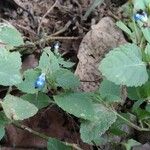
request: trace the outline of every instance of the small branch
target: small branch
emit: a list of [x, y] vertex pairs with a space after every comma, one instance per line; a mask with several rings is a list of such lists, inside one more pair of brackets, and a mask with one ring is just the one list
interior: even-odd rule
[[146, 128], [142, 128], [136, 125], [127, 119], [125, 118], [121, 115], [115, 112], [117, 116], [121, 118], [123, 120], [131, 127], [139, 131], [150, 131], [150, 129]]
[[58, 0], [55, 1], [55, 2], [47, 11], [43, 16], [41, 19], [41, 23], [40, 21], [37, 32], [38, 36], [40, 32], [40, 31], [43, 21], [48, 14], [54, 9], [54, 6], [55, 8], [58, 2]]
[[52, 34], [51, 35], [51, 36], [55, 36], [60, 34], [64, 32], [68, 29], [71, 24], [71, 21], [68, 21], [64, 27], [58, 31]]
[[[38, 132], [33, 130], [30, 128], [26, 126], [16, 122], [13, 122], [13, 125], [20, 129], [27, 131], [30, 133], [39, 137], [46, 140], [47, 142], [49, 139], [49, 137], [44, 134]], [[83, 150], [75, 144], [68, 143], [66, 142], [62, 142], [67, 146], [69, 146], [77, 150]]]
[[77, 40], [83, 38], [81, 37], [64, 37], [58, 36], [60, 37], [54, 37], [50, 35], [51, 36], [48, 36], [37, 41], [33, 43], [27, 43], [27, 44], [16, 47], [10, 50], [10, 52], [17, 51], [21, 52], [21, 53], [25, 52], [29, 54], [33, 53], [34, 51], [37, 47], [38, 46], [45, 42], [45, 43], [53, 40]]

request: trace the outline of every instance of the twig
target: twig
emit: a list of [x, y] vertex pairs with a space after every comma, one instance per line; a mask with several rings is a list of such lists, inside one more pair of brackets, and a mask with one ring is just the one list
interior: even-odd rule
[[47, 11], [43, 16], [41, 19], [41, 23], [40, 21], [37, 31], [38, 36], [40, 32], [40, 31], [43, 21], [45, 18], [53, 9], [57, 4], [58, 2], [58, 0], [55, 1], [55, 2]]
[[55, 36], [60, 34], [64, 32], [68, 29], [71, 24], [71, 21], [68, 21], [64, 27], [58, 31], [52, 34], [51, 35], [51, 36]]
[[25, 52], [29, 54], [33, 53], [34, 51], [37, 47], [38, 46], [45, 42], [45, 43], [53, 40], [77, 40], [83, 38], [81, 37], [52, 37], [51, 35], [49, 36], [48, 36], [37, 41], [33, 43], [27, 43], [27, 44], [16, 47], [10, 50], [10, 52], [17, 51], [21, 52], [21, 53]]
[[131, 127], [139, 131], [150, 131], [150, 129], [148, 128], [142, 128], [133, 123], [127, 119], [125, 118], [121, 115], [116, 112], [115, 112], [117, 116], [121, 118], [123, 120]]
[[[30, 128], [26, 126], [16, 122], [13, 122], [13, 125], [16, 126], [16, 127], [29, 132], [30, 133], [35, 135], [39, 137], [48, 141], [50, 138], [51, 137], [46, 136], [46, 135], [33, 130]], [[79, 147], [78, 146], [78, 145], [65, 142], [62, 142], [67, 146], [69, 146], [77, 150], [83, 150]]]

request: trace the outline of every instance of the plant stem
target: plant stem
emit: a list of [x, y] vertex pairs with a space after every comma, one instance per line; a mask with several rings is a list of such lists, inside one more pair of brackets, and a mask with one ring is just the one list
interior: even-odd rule
[[64, 37], [58, 36], [58, 37], [51, 35], [48, 36], [36, 41], [37, 42], [32, 43], [28, 43], [20, 46], [18, 46], [10, 50], [10, 52], [17, 51], [21, 52], [22, 53], [27, 52], [25, 53], [30, 54], [34, 52], [34, 51], [37, 47], [38, 46], [44, 43], [46, 43], [53, 40], [77, 40], [83, 38], [81, 37]]
[[[12, 124], [18, 128], [22, 129], [23, 130], [28, 131], [28, 132], [33, 134], [47, 141], [51, 138], [46, 135], [33, 130], [30, 128], [24, 125], [17, 122], [13, 122]], [[82, 150], [80, 147], [79, 148], [77, 144], [73, 144], [65, 142], [62, 142], [67, 146], [69, 146], [73, 148], [74, 149], [78, 150]]]
[[121, 118], [123, 120], [130, 126], [139, 131], [150, 131], [150, 129], [146, 128], [142, 128], [136, 125], [121, 115], [116, 112], [115, 112], [117, 116]]

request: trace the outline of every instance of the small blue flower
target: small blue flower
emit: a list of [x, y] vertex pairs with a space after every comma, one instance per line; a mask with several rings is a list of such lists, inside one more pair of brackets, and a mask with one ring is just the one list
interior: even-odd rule
[[35, 82], [35, 88], [40, 89], [42, 89], [45, 85], [46, 78], [45, 77], [45, 73], [42, 73], [37, 79]]
[[60, 43], [58, 42], [54, 45], [54, 49], [58, 51], [59, 47], [60, 47]]
[[139, 21], [146, 22], [148, 21], [148, 17], [146, 13], [147, 12], [141, 11], [143, 12], [136, 12], [138, 13], [134, 14], [134, 17], [135, 21]]

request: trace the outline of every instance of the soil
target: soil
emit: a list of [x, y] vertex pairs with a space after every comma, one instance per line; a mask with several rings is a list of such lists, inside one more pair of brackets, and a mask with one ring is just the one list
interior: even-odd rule
[[[56, 0], [0, 0], [0, 16], [2, 21], [7, 21], [16, 27], [24, 36], [24, 40], [33, 42], [44, 37], [45, 36], [54, 34], [56, 36], [61, 36], [65, 37], [69, 36], [76, 37], [81, 37], [76, 40], [59, 40], [60, 44], [61, 44], [60, 51], [63, 55], [65, 59], [69, 59], [77, 64], [78, 64], [78, 60], [77, 56], [80, 44], [82, 39], [91, 28], [91, 25], [97, 24], [103, 17], [109, 16], [115, 18], [120, 16], [116, 13], [116, 9], [126, 1], [124, 0], [106, 0], [105, 3], [95, 9], [86, 20], [83, 20], [83, 16], [88, 9], [93, 0], [58, 0], [58, 3], [55, 4]], [[66, 141], [72, 143], [76, 143], [84, 150], [94, 150], [94, 147], [91, 146], [82, 142], [80, 138], [79, 129], [79, 122], [77, 118], [70, 116], [63, 111], [59, 108], [55, 106], [52, 106], [47, 108], [40, 110], [38, 114], [30, 119], [24, 121], [24, 124], [37, 131], [47, 134], [48, 136], [55, 137], [63, 141]], [[2, 141], [1, 140], [1, 145], [3, 145], [2, 150], [12, 150], [14, 146], [16, 150], [23, 150], [27, 149], [29, 150], [44, 149], [46, 146], [46, 142], [43, 140], [26, 132], [16, 128], [12, 125], [8, 125], [6, 129], [6, 135]], [[58, 40], [48, 42], [41, 45], [38, 48], [33, 54], [28, 54], [24, 55], [22, 60], [23, 62], [22, 68], [23, 71], [29, 68], [33, 68], [37, 66], [40, 53], [41, 49], [46, 46], [52, 46]], [[43, 18], [43, 17], [49, 9], [49, 13]], [[3, 93], [0, 94], [3, 95]]]

